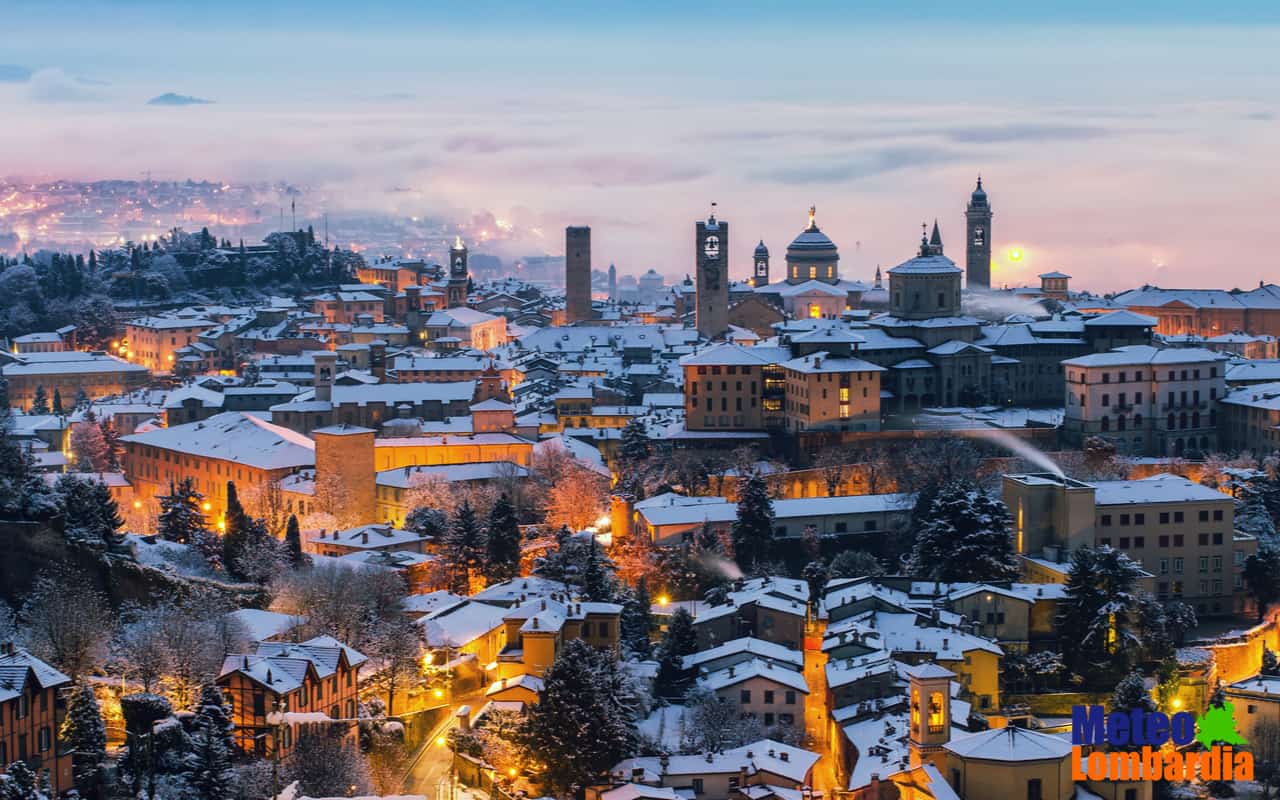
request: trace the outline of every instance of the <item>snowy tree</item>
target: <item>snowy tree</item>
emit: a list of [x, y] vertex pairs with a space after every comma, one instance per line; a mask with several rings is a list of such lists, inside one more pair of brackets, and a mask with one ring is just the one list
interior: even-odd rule
[[109, 490], [102, 482], [69, 473], [62, 475], [55, 487], [62, 500], [65, 534], [72, 541], [95, 543], [109, 543], [114, 541], [123, 522], [119, 514], [118, 507]]
[[115, 623], [106, 597], [94, 587], [92, 577], [70, 566], [59, 564], [38, 576], [20, 612], [23, 637], [31, 651], [73, 677], [85, 675], [104, 660]]
[[1135, 671], [1128, 674], [1116, 685], [1109, 708], [1110, 711], [1130, 712], [1136, 710], [1147, 712], [1157, 711], [1155, 702], [1147, 688], [1141, 673]]
[[986, 494], [971, 484], [956, 483], [943, 487], [936, 497], [918, 532], [909, 567], [913, 574], [940, 581], [971, 581], [988, 582], [1017, 580], [1019, 565], [1013, 550], [1009, 513], [1004, 503]]
[[311, 797], [339, 797], [368, 794], [371, 784], [366, 759], [354, 745], [348, 743], [340, 730], [322, 731], [298, 737], [296, 745], [285, 766], [287, 774], [298, 783], [299, 795]]
[[83, 420], [72, 425], [70, 440], [70, 445], [76, 469], [81, 472], [91, 472], [100, 473], [110, 471], [110, 461], [107, 444], [97, 420], [91, 411], [85, 413]]
[[596, 472], [574, 461], [565, 471], [563, 477], [548, 489], [546, 519], [549, 525], [559, 526], [566, 525], [574, 532], [582, 531], [594, 525], [597, 519], [604, 513], [606, 480]]
[[611, 766], [632, 754], [635, 742], [633, 700], [624, 692], [625, 681], [612, 654], [596, 650], [582, 639], [568, 641], [544, 676], [545, 689], [540, 702], [529, 708], [518, 738], [536, 759], [546, 765], [545, 780], [549, 790], [561, 795], [598, 782]]
[[1198, 622], [1194, 609], [1187, 603], [1177, 600], [1162, 602], [1148, 594], [1142, 594], [1137, 600], [1134, 611], [1137, 632], [1148, 660], [1161, 661], [1172, 656], [1176, 647], [1181, 646], [1187, 633], [1195, 628]]
[[818, 471], [824, 483], [828, 497], [836, 496], [842, 484], [851, 476], [853, 469], [849, 453], [844, 449], [837, 447], [829, 447], [820, 451], [814, 459], [814, 466]]
[[190, 477], [185, 477], [176, 483], [170, 480], [169, 493], [157, 498], [160, 506], [160, 512], [158, 516], [158, 531], [161, 538], [180, 543], [195, 543], [208, 535], [209, 531], [203, 508], [204, 495], [196, 491], [194, 479]]
[[592, 534], [572, 535], [567, 527], [562, 527], [556, 534], [557, 546], [535, 562], [533, 572], [538, 576], [572, 585], [584, 598], [607, 601], [616, 594], [617, 586], [613, 564], [597, 544]]
[[620, 446], [620, 456], [625, 465], [636, 465], [646, 461], [651, 455], [649, 439], [644, 423], [639, 418], [631, 418], [621, 431]]
[[731, 535], [735, 559], [743, 571], [749, 571], [758, 563], [767, 561], [771, 555], [774, 524], [774, 512], [766, 481], [759, 472], [752, 472], [741, 486], [737, 506], [737, 514], [731, 528]]
[[1258, 621], [1262, 620], [1270, 606], [1280, 600], [1280, 545], [1264, 541], [1259, 543], [1257, 552], [1248, 556], [1245, 560], [1242, 575], [1248, 594], [1253, 599]]
[[843, 550], [832, 559], [828, 571], [829, 579], [867, 577], [877, 577], [885, 574], [885, 570], [880, 560], [870, 553], [862, 550]]
[[121, 459], [125, 450], [112, 420], [104, 418], [99, 421], [99, 427], [102, 433], [105, 450], [107, 471], [119, 471], [121, 467]]
[[291, 514], [286, 524], [284, 542], [285, 546], [284, 551], [287, 559], [292, 567], [297, 568], [308, 564], [310, 559], [303, 551], [299, 524], [296, 516]]
[[521, 553], [521, 534], [513, 506], [506, 495], [502, 495], [494, 505], [490, 513], [486, 527], [486, 545], [487, 553], [484, 568], [485, 575], [489, 584], [499, 583], [519, 576]]
[[683, 691], [687, 678], [683, 665], [684, 658], [698, 651], [698, 644], [692, 617], [686, 609], [678, 608], [671, 616], [657, 651], [659, 667], [655, 683], [655, 691], [662, 697], [677, 697]]
[[1057, 621], [1060, 640], [1070, 645], [1063, 651], [1066, 662], [1072, 670], [1083, 675], [1100, 677], [1114, 674], [1127, 668], [1126, 658], [1135, 654], [1141, 643], [1131, 620], [1137, 602], [1136, 583], [1143, 574], [1141, 568], [1124, 554], [1109, 547], [1096, 548], [1080, 547], [1073, 553], [1063, 598], [1059, 605]]
[[249, 518], [239, 500], [236, 484], [232, 481], [226, 481], [226, 508], [224, 516], [224, 530], [222, 538], [222, 559], [227, 572], [234, 577], [239, 577], [239, 563], [249, 537]]
[[651, 599], [646, 579], [642, 576], [638, 581], [634, 590], [627, 592], [623, 600], [623, 606], [620, 621], [620, 639], [624, 648], [635, 657], [643, 660], [650, 657], [652, 649], [650, 635], [652, 628]]
[[35, 415], [50, 414], [50, 409], [48, 396], [43, 385], [38, 385], [35, 390], [30, 408], [28, 412]]
[[1261, 662], [1261, 674], [1271, 676], [1280, 675], [1280, 659], [1277, 654], [1264, 644], [1263, 652]]
[[25, 761], [17, 761], [8, 765], [0, 777], [0, 800], [54, 800], [55, 794], [50, 787], [47, 778], [37, 775]]
[[126, 675], [141, 684], [144, 692], [150, 693], [159, 689], [159, 684], [170, 671], [172, 660], [162, 616], [169, 606], [162, 603], [158, 610], [139, 604], [126, 604], [121, 610], [120, 616], [122, 621], [114, 646], [116, 654], [114, 670]]
[[477, 521], [473, 510], [469, 503], [463, 502], [452, 521], [444, 542], [444, 555], [450, 576], [450, 590], [457, 594], [466, 595], [471, 593], [471, 583], [483, 574], [487, 545], [483, 531]]
[[401, 614], [400, 605], [406, 593], [403, 577], [391, 571], [324, 561], [305, 568], [283, 572], [271, 583], [270, 592], [273, 598], [272, 610], [307, 620], [304, 629], [307, 635], [329, 635], [361, 650], [377, 622]]
[[83, 387], [77, 389], [73, 404], [73, 411], [86, 411], [90, 409], [91, 401], [87, 393]]
[[99, 772], [106, 759], [106, 727], [92, 685], [83, 680], [78, 682], [72, 690], [68, 699], [67, 711], [59, 733], [60, 740], [73, 752], [73, 773], [76, 786], [82, 797], [97, 797]]
[[808, 562], [802, 569], [801, 576], [805, 581], [809, 589], [810, 604], [816, 610], [823, 595], [829, 576], [827, 565], [821, 559]]
[[765, 726], [755, 716], [742, 714], [738, 706], [727, 702], [709, 689], [701, 686], [694, 686], [687, 691], [683, 699], [685, 710], [681, 748], [685, 753], [716, 753], [758, 741], [766, 736]]
[[192, 726], [192, 750], [186, 756], [184, 762], [186, 781], [194, 792], [192, 796], [201, 800], [229, 800], [233, 796], [234, 772], [232, 768], [232, 745], [231, 732], [234, 726], [221, 692], [215, 685], [207, 684], [202, 691]]
[[582, 598], [594, 602], [612, 602], [617, 592], [615, 577], [607, 558], [602, 552], [594, 535], [591, 535], [587, 543], [589, 550], [588, 556], [583, 566], [581, 585], [579, 587]]
[[29, 446], [25, 446], [13, 436], [13, 416], [7, 408], [0, 407], [0, 518], [15, 520], [46, 519], [61, 511], [61, 498], [55, 490], [46, 483], [37, 467]]
[[238, 555], [225, 563], [229, 573], [241, 580], [264, 585], [281, 572], [287, 570], [291, 564], [287, 551], [283, 542], [272, 536], [267, 529], [266, 524], [261, 518], [247, 518], [241, 529], [243, 537], [239, 545]]
[[422, 679], [419, 667], [421, 656], [426, 644], [422, 627], [404, 616], [396, 616], [377, 622], [362, 650], [371, 660], [369, 684], [387, 694], [387, 713], [392, 716], [397, 712], [394, 703], [398, 692], [406, 691]]
[[448, 529], [449, 521], [448, 514], [438, 508], [425, 506], [417, 506], [406, 517], [404, 528], [436, 541], [441, 541]]
[[55, 388], [53, 395], [52, 402], [50, 407], [51, 413], [61, 416], [66, 415], [66, 410], [64, 407], [59, 389]]

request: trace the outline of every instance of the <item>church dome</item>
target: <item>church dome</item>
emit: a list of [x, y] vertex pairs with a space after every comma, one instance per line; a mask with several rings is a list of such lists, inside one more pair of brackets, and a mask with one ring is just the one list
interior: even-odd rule
[[788, 256], [797, 256], [803, 258], [809, 258], [818, 257], [824, 260], [838, 260], [837, 248], [830, 238], [817, 227], [815, 220], [815, 209], [811, 206], [808, 227], [797, 236], [787, 248]]
[[987, 195], [982, 185], [982, 180], [980, 175], [977, 180], [977, 185], [971, 196], [972, 204], [979, 205], [986, 205], [987, 201]]
[[758, 257], [767, 257], [769, 254], [768, 248], [767, 248], [764, 243], [762, 239], [755, 249], [754, 254]]

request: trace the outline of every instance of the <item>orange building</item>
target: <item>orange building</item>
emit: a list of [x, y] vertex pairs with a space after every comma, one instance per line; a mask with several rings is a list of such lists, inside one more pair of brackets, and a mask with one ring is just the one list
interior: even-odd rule
[[240, 492], [267, 484], [316, 463], [315, 442], [305, 436], [243, 412], [225, 412], [202, 421], [122, 436], [125, 452], [123, 467], [126, 477], [134, 488], [136, 501], [142, 504], [169, 492], [170, 484], [191, 476], [197, 490], [205, 495], [209, 520], [219, 520], [225, 511], [227, 481], [234, 481]]
[[[368, 660], [364, 655], [328, 636], [321, 636], [301, 643], [277, 642], [258, 642], [253, 654], [230, 654], [226, 656], [217, 682], [229, 704], [235, 728], [233, 735], [235, 743], [245, 754], [287, 758], [300, 736], [310, 733], [340, 733], [355, 742], [360, 666]], [[268, 717], [273, 711], [282, 712], [281, 720], [273, 720]]]
[[216, 322], [202, 318], [170, 317], [144, 317], [127, 322], [125, 344], [120, 352], [131, 361], [145, 367], [154, 373], [167, 374], [175, 369], [179, 351], [198, 342], [200, 335], [216, 327]]
[[4, 366], [0, 372], [8, 383], [9, 402], [14, 407], [28, 410], [38, 387], [43, 386], [47, 397], [52, 398], [55, 391], [59, 392], [65, 403], [70, 403], [82, 388], [90, 398], [127, 393], [146, 385], [151, 377], [147, 368], [101, 352], [68, 351], [24, 354]]
[[66, 710], [58, 697], [59, 690], [71, 684], [70, 678], [22, 649], [7, 642], [0, 647], [0, 774], [14, 761], [24, 761], [35, 773], [46, 775], [55, 792], [61, 794], [74, 788], [71, 752], [60, 750], [56, 739]]

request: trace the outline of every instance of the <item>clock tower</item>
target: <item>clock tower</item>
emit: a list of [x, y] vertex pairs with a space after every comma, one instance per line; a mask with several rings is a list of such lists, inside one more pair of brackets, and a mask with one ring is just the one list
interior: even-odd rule
[[696, 295], [696, 327], [700, 334], [710, 339], [720, 336], [728, 330], [728, 301], [729, 297], [728, 258], [728, 223], [716, 219], [714, 202], [711, 213], [705, 221], [697, 221], [695, 228]]
[[966, 210], [967, 235], [966, 246], [966, 268], [967, 288], [971, 290], [985, 290], [990, 288], [991, 264], [991, 221], [993, 215], [980, 175]]
[[469, 281], [468, 252], [460, 237], [456, 237], [454, 245], [449, 250], [449, 270], [446, 291], [446, 305], [451, 308], [466, 305], [467, 287]]

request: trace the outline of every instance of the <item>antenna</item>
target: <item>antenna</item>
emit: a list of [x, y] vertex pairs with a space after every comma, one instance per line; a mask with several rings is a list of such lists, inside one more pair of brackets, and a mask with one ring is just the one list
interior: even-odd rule
[[329, 245], [328, 222], [328, 216], [327, 211], [324, 214], [324, 244], [327, 249]]
[[297, 230], [296, 221], [296, 196], [291, 199], [291, 222], [292, 228], [295, 232]]

